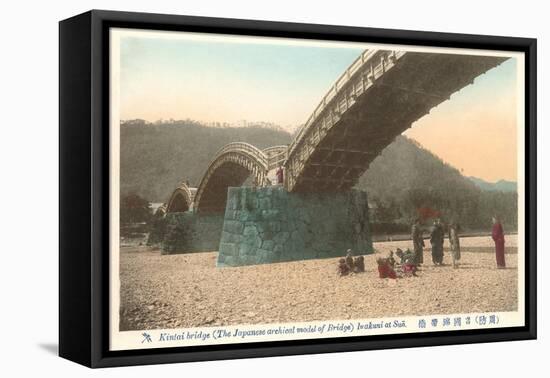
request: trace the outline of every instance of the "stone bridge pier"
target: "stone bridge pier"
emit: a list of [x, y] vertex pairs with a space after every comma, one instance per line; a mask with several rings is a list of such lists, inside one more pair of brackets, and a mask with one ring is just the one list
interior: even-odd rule
[[373, 252], [369, 224], [367, 198], [366, 192], [357, 190], [335, 193], [289, 193], [283, 187], [235, 187], [229, 188], [219, 247], [217, 266], [238, 266], [330, 257], [344, 256], [347, 249], [352, 249], [355, 254], [367, 254]]

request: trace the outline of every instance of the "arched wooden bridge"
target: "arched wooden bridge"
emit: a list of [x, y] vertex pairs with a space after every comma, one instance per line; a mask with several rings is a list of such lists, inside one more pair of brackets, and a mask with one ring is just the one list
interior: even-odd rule
[[268, 160], [264, 152], [253, 146], [247, 143], [238, 142], [228, 144], [218, 151], [214, 158], [211, 162], [198, 187], [194, 203], [195, 210], [203, 212], [221, 212], [225, 210], [225, 206], [227, 193], [227, 188], [233, 186], [241, 186], [249, 176], [252, 176], [255, 186], [262, 186], [267, 185]]
[[191, 210], [193, 205], [196, 192], [196, 188], [191, 188], [185, 183], [181, 183], [179, 187], [174, 190], [166, 207], [168, 212], [185, 212]]
[[[448, 100], [452, 94], [473, 83], [474, 79], [508, 59], [504, 57], [379, 50], [366, 50], [357, 58], [328, 91], [289, 146], [276, 146], [261, 150], [247, 143], [231, 143], [220, 150], [211, 162], [197, 189], [193, 208], [197, 211], [224, 212], [228, 186], [241, 186], [250, 175], [254, 178], [254, 184], [258, 186], [268, 185], [267, 172], [283, 165], [285, 169], [285, 186], [288, 191], [299, 192], [332, 192], [350, 190], [377, 155], [400, 134], [442, 102]], [[191, 208], [193, 200], [186, 197], [185, 190], [180, 187], [173, 194], [169, 202], [167, 212], [173, 212]], [[186, 198], [188, 205], [181, 205], [176, 198]]]

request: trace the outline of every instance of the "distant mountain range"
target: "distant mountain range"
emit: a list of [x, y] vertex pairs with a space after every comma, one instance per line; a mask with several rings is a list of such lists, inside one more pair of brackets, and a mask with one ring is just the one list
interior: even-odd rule
[[471, 176], [467, 178], [470, 180], [477, 186], [481, 189], [487, 191], [517, 192], [517, 182], [504, 180], [500, 180], [496, 182], [489, 182], [482, 179], [475, 177]]

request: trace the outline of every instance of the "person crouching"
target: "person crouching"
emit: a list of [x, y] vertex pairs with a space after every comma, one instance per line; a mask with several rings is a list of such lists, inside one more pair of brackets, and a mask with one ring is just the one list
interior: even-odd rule
[[346, 265], [346, 261], [344, 258], [340, 258], [338, 263], [337, 272], [339, 276], [345, 276], [349, 274], [350, 272], [350, 270], [347, 264]]
[[417, 255], [413, 252], [408, 249], [404, 252], [398, 248], [395, 254], [400, 258], [400, 262], [403, 273], [406, 276], [416, 276], [417, 269]]
[[388, 259], [389, 258], [378, 258], [376, 261], [378, 265], [378, 268], [379, 278], [387, 278], [396, 279], [397, 275], [395, 271], [392, 267]]

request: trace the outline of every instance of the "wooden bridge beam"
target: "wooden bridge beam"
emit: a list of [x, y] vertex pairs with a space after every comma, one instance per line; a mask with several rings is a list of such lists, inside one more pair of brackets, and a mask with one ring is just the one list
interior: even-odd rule
[[357, 150], [341, 148], [323, 147], [321, 147], [317, 149], [321, 151], [334, 152], [338, 152], [354, 154], [371, 155], [375, 156], [378, 154], [367, 151], [361, 150]]
[[309, 163], [308, 165], [315, 167], [337, 167], [355, 169], [364, 169], [365, 165], [351, 165], [343, 163]]

